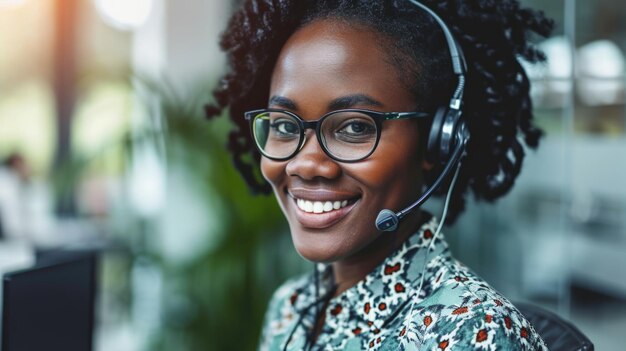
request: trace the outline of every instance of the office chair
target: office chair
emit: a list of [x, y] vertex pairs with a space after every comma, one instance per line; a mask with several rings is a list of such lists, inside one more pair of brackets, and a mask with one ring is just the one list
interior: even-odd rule
[[557, 315], [540, 307], [534, 305], [522, 303], [514, 303], [517, 308], [534, 327], [545, 342], [549, 350], [554, 351], [594, 351], [594, 344], [577, 328]]

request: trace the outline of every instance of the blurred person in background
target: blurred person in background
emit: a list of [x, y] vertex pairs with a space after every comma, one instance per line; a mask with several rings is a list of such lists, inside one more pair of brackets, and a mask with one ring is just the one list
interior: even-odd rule
[[[533, 32], [547, 37], [553, 25], [542, 13], [521, 7], [517, 1], [348, 1], [248, 1], [233, 15], [220, 43], [228, 55], [230, 70], [214, 93], [217, 102], [206, 109], [211, 118], [226, 110], [237, 128], [230, 133], [229, 146], [236, 167], [254, 191], [264, 193], [273, 191], [289, 224], [294, 245], [300, 255], [315, 264], [312, 273], [288, 281], [275, 292], [267, 310], [260, 348], [266, 350], [299, 349], [460, 350], [473, 349], [546, 350], [545, 343], [530, 324], [508, 300], [451, 255], [440, 229], [445, 222], [452, 223], [463, 211], [468, 193], [479, 199], [495, 200], [510, 190], [521, 169], [525, 147], [537, 147], [541, 131], [533, 126], [528, 78], [518, 61], [518, 55], [534, 63], [544, 58], [526, 38]], [[446, 198], [440, 219], [414, 206], [426, 200], [433, 191]]]
[[31, 168], [25, 157], [20, 152], [13, 152], [3, 160], [0, 169], [0, 222], [2, 239], [18, 242], [30, 245], [49, 245], [51, 241], [50, 234], [52, 227], [48, 189], [46, 185], [34, 180]]
[[30, 168], [23, 156], [19, 153], [11, 153], [6, 159], [3, 163], [4, 168], [8, 171], [13, 173], [23, 182], [28, 182], [31, 177], [31, 173]]
[[4, 239], [8, 239], [25, 238], [29, 236], [28, 222], [26, 213], [28, 212], [24, 199], [27, 195], [31, 180], [31, 173], [30, 168], [24, 157], [19, 152], [13, 152], [6, 157], [2, 162], [0, 169], [0, 232]]

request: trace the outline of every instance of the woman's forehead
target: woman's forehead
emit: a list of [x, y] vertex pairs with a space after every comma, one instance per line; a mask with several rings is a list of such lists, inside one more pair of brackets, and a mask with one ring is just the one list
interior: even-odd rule
[[398, 79], [398, 72], [381, 45], [383, 38], [373, 30], [368, 30], [332, 20], [319, 20], [304, 26], [291, 36], [282, 49], [273, 72], [270, 95], [286, 96], [293, 99], [299, 96], [314, 94], [319, 98], [334, 99], [338, 96], [359, 93], [368, 95], [384, 102], [391, 98], [393, 104], [397, 104], [398, 100], [407, 99], [414, 100], [412, 95]]
[[357, 28], [335, 20], [318, 20], [299, 29], [288, 39], [281, 51], [278, 62], [283, 70], [300, 70], [305, 66], [313, 68], [322, 68], [334, 69], [339, 73], [356, 68], [360, 65], [375, 64], [380, 65], [379, 59], [383, 57], [380, 45], [380, 35], [372, 30]]

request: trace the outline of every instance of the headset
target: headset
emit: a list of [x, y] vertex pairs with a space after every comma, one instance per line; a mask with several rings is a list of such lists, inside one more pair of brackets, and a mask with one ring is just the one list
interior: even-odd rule
[[[465, 74], [467, 70], [466, 62], [461, 48], [455, 40], [450, 30], [440, 17], [426, 6], [415, 0], [408, 0], [431, 15], [443, 30], [449, 49], [454, 73], [457, 75], [458, 83], [448, 105], [440, 106], [435, 113], [427, 142], [426, 159], [436, 167], [442, 167], [441, 173], [424, 193], [411, 205], [397, 213], [387, 209], [382, 210], [376, 218], [376, 226], [378, 230], [392, 232], [396, 230], [400, 220], [410, 212], [425, 202], [440, 186], [453, 169], [455, 170], [446, 195], [441, 218], [436, 230], [426, 250], [424, 265], [422, 269], [420, 282], [417, 290], [411, 289], [409, 296], [420, 296], [425, 279], [425, 272], [428, 262], [428, 257], [440, 233], [446, 217], [452, 193], [461, 169], [462, 161], [466, 154], [466, 148], [470, 138], [470, 134], [462, 114], [463, 96], [465, 84]], [[415, 298], [410, 298], [406, 301], [412, 301], [408, 315], [411, 315], [416, 302]], [[405, 328], [408, 328], [409, 319], [407, 319]]]
[[433, 17], [443, 31], [449, 50], [454, 73], [457, 77], [457, 86], [448, 105], [440, 106], [435, 112], [427, 143], [426, 160], [442, 170], [440, 174], [425, 192], [414, 203], [397, 213], [389, 209], [384, 209], [379, 212], [375, 222], [376, 228], [380, 231], [392, 232], [396, 230], [400, 220], [413, 210], [423, 204], [440, 186], [453, 169], [460, 168], [461, 160], [466, 156], [466, 147], [470, 138], [470, 134], [462, 115], [463, 98], [465, 83], [465, 74], [467, 70], [466, 62], [461, 48], [456, 41], [448, 27], [438, 15], [426, 6], [415, 0], [408, 0], [412, 3], [422, 9]]

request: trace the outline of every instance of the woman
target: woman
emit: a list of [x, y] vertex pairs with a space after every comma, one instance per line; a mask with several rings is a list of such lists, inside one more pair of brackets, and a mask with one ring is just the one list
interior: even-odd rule
[[[248, 0], [233, 16], [220, 44], [228, 54], [231, 71], [215, 91], [216, 105], [206, 108], [210, 117], [227, 108], [238, 129], [231, 133], [229, 145], [236, 167], [255, 191], [266, 192], [272, 189], [289, 223], [294, 247], [303, 258], [316, 263], [314, 273], [287, 282], [275, 292], [268, 309], [260, 349], [281, 350], [321, 349], [384, 350], [547, 349], [539, 336], [514, 306], [470, 270], [452, 258], [440, 230], [444, 220], [452, 221], [463, 211], [465, 195], [470, 191], [479, 199], [494, 200], [509, 190], [519, 172], [524, 155], [523, 146], [536, 147], [541, 132], [533, 126], [528, 80], [516, 57], [534, 61], [544, 58], [525, 40], [531, 31], [546, 36], [553, 24], [540, 13], [521, 8], [516, 1], [459, 0], [418, 2], [410, 0], [380, 1], [268, 1]], [[419, 209], [403, 211], [438, 187], [448, 197], [441, 221]], [[256, 174], [259, 161], [262, 179]]]

